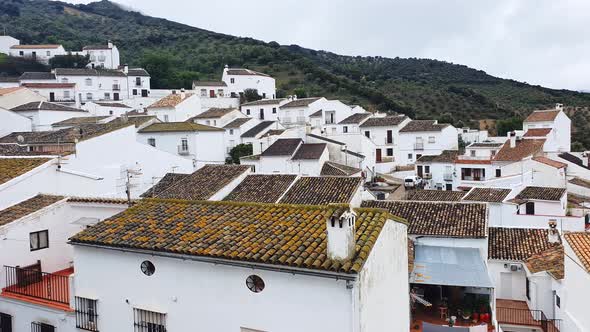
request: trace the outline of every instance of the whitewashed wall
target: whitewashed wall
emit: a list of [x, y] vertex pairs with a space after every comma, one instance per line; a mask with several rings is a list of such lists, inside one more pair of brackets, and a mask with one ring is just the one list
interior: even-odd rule
[[18, 113], [13, 112], [0, 108], [0, 137], [5, 136], [13, 132], [27, 132], [32, 130], [32, 120]]

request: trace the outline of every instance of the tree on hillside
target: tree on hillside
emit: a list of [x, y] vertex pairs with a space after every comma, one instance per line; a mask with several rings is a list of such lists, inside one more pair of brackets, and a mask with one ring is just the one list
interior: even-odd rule
[[511, 118], [499, 120], [496, 123], [497, 135], [500, 136], [506, 136], [508, 132], [516, 130], [521, 130], [522, 128], [523, 121], [521, 118], [515, 117], [511, 117]]
[[259, 95], [257, 89], [245, 89], [243, 94], [243, 98], [245, 102], [257, 101], [258, 100], [262, 99], [262, 96]]
[[90, 59], [89, 55], [84, 56], [82, 55], [74, 55], [70, 53], [65, 55], [57, 55], [50, 59], [49, 62], [51, 68], [84, 68], [90, 63]]
[[307, 98], [308, 96], [306, 89], [302, 87], [298, 87], [293, 90], [294, 94], [298, 97], [296, 98]]
[[172, 69], [173, 65], [173, 62], [170, 55], [165, 53], [151, 52], [153, 53], [146, 53], [140, 65], [150, 73], [151, 79], [151, 87], [156, 89], [171, 88], [179, 88], [172, 85], [174, 81], [173, 78], [174, 74]]
[[253, 149], [251, 144], [238, 144], [229, 151], [230, 158], [228, 158], [227, 163], [240, 164], [240, 157], [248, 156], [253, 154]]

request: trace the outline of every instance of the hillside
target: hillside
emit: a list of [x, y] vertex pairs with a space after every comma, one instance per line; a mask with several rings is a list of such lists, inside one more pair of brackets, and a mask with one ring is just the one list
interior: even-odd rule
[[75, 5], [44, 0], [0, 0], [0, 17], [9, 34], [20, 39], [22, 43], [62, 43], [66, 49], [79, 49], [85, 44], [102, 43], [109, 39], [119, 46], [123, 63], [144, 66], [152, 73], [154, 88], [188, 87], [193, 79], [219, 79], [223, 65], [241, 66], [265, 72], [277, 78], [278, 95], [294, 93], [312, 95], [321, 95], [363, 105], [367, 108], [401, 112], [420, 118], [430, 117], [452, 122], [456, 125], [477, 126], [474, 119], [503, 119], [513, 116], [524, 117], [530, 110], [549, 107], [558, 102], [571, 106], [570, 115], [573, 119], [576, 147], [590, 149], [590, 138], [583, 134], [590, 126], [590, 94], [563, 90], [556, 90], [498, 78], [465, 66], [435, 60], [410, 58], [358, 57], [343, 56], [328, 52], [311, 50], [294, 45], [282, 45], [221, 34], [125, 10], [107, 0], [86, 5]]

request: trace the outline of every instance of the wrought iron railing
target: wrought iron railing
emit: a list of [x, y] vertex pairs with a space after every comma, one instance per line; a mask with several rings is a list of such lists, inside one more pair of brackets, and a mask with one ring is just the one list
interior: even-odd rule
[[6, 286], [3, 290], [4, 292], [27, 296], [69, 305], [69, 276], [41, 272], [39, 264], [39, 268], [24, 268], [5, 266]]
[[498, 322], [502, 324], [506, 324], [524, 326], [540, 327], [545, 332], [559, 332], [560, 330], [561, 320], [557, 319], [548, 319], [542, 310], [533, 310], [517, 308], [498, 307], [496, 309]]

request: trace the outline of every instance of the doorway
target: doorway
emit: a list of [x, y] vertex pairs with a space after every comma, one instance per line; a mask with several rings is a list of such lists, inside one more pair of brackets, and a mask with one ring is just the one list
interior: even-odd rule
[[382, 161], [382, 150], [380, 149], [376, 149], [376, 162], [379, 163]]
[[54, 92], [50, 92], [49, 96], [50, 102], [54, 102], [55, 100], [55, 94]]

